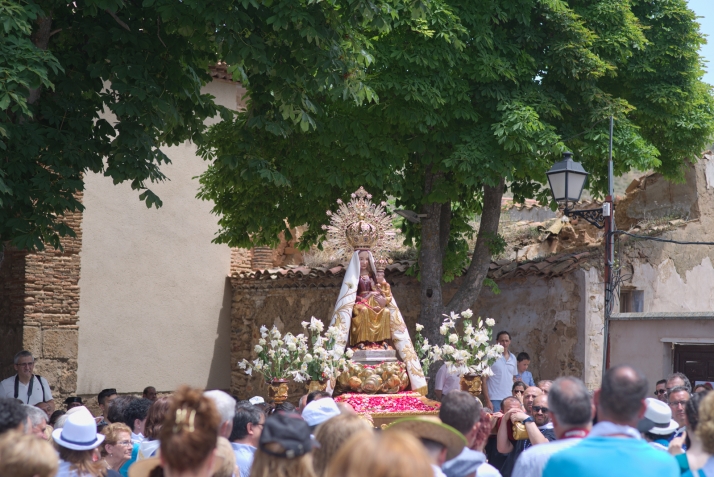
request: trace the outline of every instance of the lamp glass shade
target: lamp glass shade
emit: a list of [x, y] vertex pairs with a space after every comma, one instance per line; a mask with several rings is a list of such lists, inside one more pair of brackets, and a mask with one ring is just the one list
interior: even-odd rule
[[558, 202], [569, 201], [576, 202], [580, 199], [588, 174], [584, 169], [581, 164], [572, 160], [572, 153], [566, 152], [563, 161], [557, 163], [546, 173], [554, 200]]

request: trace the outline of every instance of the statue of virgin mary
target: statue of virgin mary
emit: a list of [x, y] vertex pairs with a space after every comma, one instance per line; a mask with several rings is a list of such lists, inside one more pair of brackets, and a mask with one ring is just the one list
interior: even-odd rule
[[390, 235], [394, 235], [391, 229], [392, 218], [384, 209], [384, 204], [371, 203], [371, 196], [361, 187], [352, 195], [352, 199], [347, 205], [338, 200], [339, 210], [335, 213], [327, 212], [331, 217], [331, 225], [326, 227], [328, 234], [328, 243], [346, 255], [351, 252], [350, 261], [343, 280], [330, 325], [335, 326], [340, 330], [336, 345], [344, 349], [348, 346], [357, 349], [375, 345], [388, 349], [392, 345], [405, 364], [413, 390], [426, 394], [427, 384], [402, 315], [387, 283], [384, 279], [385, 260], [380, 260], [380, 266], [376, 266], [372, 251], [382, 252]]

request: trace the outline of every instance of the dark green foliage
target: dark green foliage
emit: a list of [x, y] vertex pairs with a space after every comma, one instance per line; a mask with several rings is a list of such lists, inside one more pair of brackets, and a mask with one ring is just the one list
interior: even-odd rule
[[[115, 183], [128, 181], [148, 207], [161, 205], [161, 200], [150, 190], [150, 183], [165, 179], [159, 167], [170, 160], [159, 148], [189, 141], [202, 145], [205, 119], [220, 114], [229, 120], [230, 112], [216, 106], [211, 96], [201, 93], [201, 87], [211, 80], [207, 68], [221, 59], [230, 63], [236, 76], [250, 81], [251, 94], [260, 101], [251, 103], [251, 124], [279, 134], [315, 123], [315, 95], [322, 94], [334, 100], [370, 101], [375, 93], [363, 84], [364, 68], [371, 60], [365, 32], [387, 31], [400, 14], [417, 16], [424, 7], [417, 3], [406, 6], [399, 0], [235, 0], [142, 0], [91, 0], [72, 2], [49, 0], [0, 0], [0, 241], [10, 240], [17, 247], [42, 249], [46, 243], [58, 247], [60, 236], [73, 233], [56, 218], [63, 213], [83, 209], [75, 195], [83, 190], [82, 174], [90, 171], [111, 177]], [[109, 122], [103, 112], [111, 112], [117, 121]]]
[[[451, 203], [448, 249], [444, 259], [444, 277], [450, 279], [467, 263], [465, 240], [474, 233], [467, 220], [480, 212], [483, 184], [495, 185], [504, 176], [516, 200], [534, 196], [548, 201], [544, 172], [569, 149], [591, 174], [590, 189], [599, 194], [605, 187], [608, 117], [615, 116], [615, 173], [653, 168], [676, 180], [686, 164], [701, 152], [712, 132], [713, 104], [710, 88], [703, 83], [698, 49], [703, 39], [685, 0], [450, 0], [430, 2], [427, 14], [404, 21], [371, 42], [373, 62], [364, 68], [366, 81], [380, 101], [362, 105], [326, 94], [313, 97], [314, 121], [304, 134], [259, 127], [262, 108], [271, 105], [266, 91], [253, 97], [252, 109], [214, 127], [200, 150], [212, 164], [202, 178], [201, 198], [213, 200], [222, 227], [216, 241], [242, 247], [276, 243], [279, 231], [287, 231], [285, 223], [310, 225], [302, 246], [319, 241], [328, 208], [362, 185], [379, 200], [392, 196], [398, 208], [420, 211], [427, 203]], [[404, 223], [407, 240], [422, 241], [420, 225]]]

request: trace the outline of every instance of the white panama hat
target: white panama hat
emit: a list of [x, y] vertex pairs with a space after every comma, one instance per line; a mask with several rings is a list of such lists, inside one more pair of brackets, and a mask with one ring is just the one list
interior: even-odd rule
[[672, 418], [672, 413], [668, 404], [653, 398], [647, 398], [646, 401], [647, 408], [643, 418], [639, 421], [638, 428], [639, 432], [647, 432], [658, 435], [668, 435], [674, 432], [679, 428], [679, 424]]
[[73, 413], [67, 419], [63, 427], [53, 431], [52, 436], [55, 442], [61, 446], [73, 450], [90, 450], [99, 446], [104, 441], [105, 436], [101, 434], [97, 434], [95, 419], [88, 410]]

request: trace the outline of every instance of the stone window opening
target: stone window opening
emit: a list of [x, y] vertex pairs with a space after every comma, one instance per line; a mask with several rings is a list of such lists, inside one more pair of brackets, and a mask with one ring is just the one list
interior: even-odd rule
[[644, 312], [644, 291], [631, 288], [626, 289], [621, 289], [619, 298], [620, 306], [620, 313], [640, 313]]

